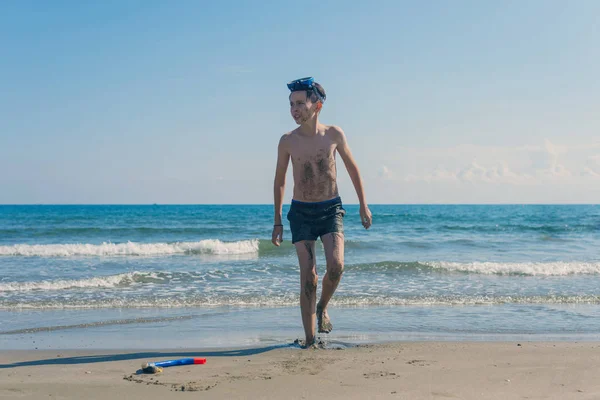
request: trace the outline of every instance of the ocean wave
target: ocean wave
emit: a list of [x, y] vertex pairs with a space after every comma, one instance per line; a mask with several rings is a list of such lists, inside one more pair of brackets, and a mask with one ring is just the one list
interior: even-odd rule
[[[45, 300], [36, 299], [16, 301], [5, 299], [0, 299], [0, 309], [10, 310], [25, 309], [88, 309], [111, 308], [196, 308], [235, 307], [298, 307], [298, 294], [281, 294], [272, 296], [260, 295], [213, 296], [199, 295], [191, 297], [178, 296], [166, 297], [104, 298], [87, 299], [64, 298]], [[482, 306], [512, 304], [530, 305], [535, 304], [600, 304], [600, 295], [561, 295], [539, 296], [462, 296], [458, 295], [450, 296], [423, 296], [403, 297], [380, 295], [365, 296], [347, 295], [336, 295], [330, 304], [336, 307], [388, 307], [411, 306]]]
[[[78, 279], [65, 279], [19, 282], [0, 282], [0, 295], [4, 292], [29, 292], [33, 291], [46, 292], [65, 290], [84, 289], [91, 289], [98, 288], [102, 289], [117, 288], [128, 288], [133, 286], [152, 285], [167, 285], [174, 282], [181, 283], [189, 283], [194, 284], [198, 282], [204, 282], [212, 280], [225, 280], [229, 278], [230, 271], [221, 270], [215, 268], [199, 272], [173, 272], [163, 271], [141, 272], [136, 271], [132, 272], [113, 275], [101, 276]], [[253, 272], [258, 272], [254, 268]], [[269, 270], [264, 271], [269, 274]]]
[[442, 231], [458, 231], [476, 233], [485, 233], [508, 232], [512, 233], [525, 232], [536, 232], [552, 234], [553, 233], [574, 233], [597, 232], [600, 227], [598, 224], [547, 224], [543, 225], [513, 224], [477, 225], [453, 225], [445, 224], [438, 227]]
[[155, 243], [143, 243], [129, 242], [125, 243], [79, 244], [53, 244], [35, 245], [21, 244], [0, 246], [0, 256], [58, 257], [81, 256], [155, 256], [181, 254], [207, 254], [220, 255], [258, 253], [259, 243], [258, 239], [232, 242], [225, 242], [215, 239], [208, 239], [195, 242]]
[[561, 276], [581, 274], [600, 274], [600, 262], [573, 262], [556, 261], [554, 262], [522, 262], [516, 263], [504, 262], [470, 262], [466, 263], [450, 262], [429, 262], [425, 264], [436, 269], [455, 272], [460, 272], [493, 275], [516, 275], [539, 276]]
[[148, 235], [176, 235], [187, 234], [192, 235], [221, 234], [224, 232], [235, 232], [234, 228], [215, 226], [189, 227], [147, 227], [143, 226], [123, 227], [33, 227], [0, 229], [0, 236], [14, 236], [19, 235], [25, 237], [47, 238], [68, 236], [72, 237], [90, 235], [102, 235], [107, 236], [139, 234]]
[[87, 278], [88, 279], [70, 280], [57, 280], [45, 281], [23, 282], [14, 282], [0, 283], [0, 292], [15, 292], [40, 291], [50, 291], [83, 288], [109, 288], [121, 286], [127, 286], [134, 282], [139, 281], [141, 276], [142, 278], [149, 274], [142, 274], [135, 272], [127, 273], [108, 276]]
[[600, 274], [600, 262], [563, 262], [561, 261], [551, 262], [470, 262], [462, 263], [458, 262], [436, 261], [408, 262], [386, 261], [374, 263], [351, 264], [346, 266], [346, 270], [350, 271], [354, 270], [368, 272], [372, 271], [392, 273], [395, 272], [415, 272], [432, 271], [442, 273], [451, 273], [456, 272], [489, 275], [513, 275], [536, 276], [559, 276], [583, 274]]
[[[249, 273], [257, 277], [261, 274], [271, 277], [275, 276], [288, 277], [291, 271], [295, 275], [296, 268], [287, 264], [281, 265], [269, 263], [261, 268], [253, 267], [248, 270], [243, 267], [234, 269], [226, 268], [221, 269], [217, 267], [204, 271], [185, 272], [163, 271], [141, 272], [137, 271], [113, 275], [92, 277], [79, 279], [66, 279], [20, 282], [0, 282], [0, 292], [52, 291], [68, 289], [107, 288], [123, 288], [135, 285], [167, 285], [175, 282], [183, 284], [193, 284], [215, 280], [223, 282], [230, 278], [230, 274], [242, 275]], [[524, 276], [557, 276], [580, 275], [600, 275], [600, 262], [524, 262], [520, 263], [476, 262], [465, 263], [451, 262], [410, 262], [382, 261], [384, 262], [351, 264], [345, 266], [346, 271], [352, 273], [383, 273], [387, 276], [395, 274], [446, 273], [461, 273], [491, 275]]]
[[[254, 254], [264, 256], [272, 255], [277, 256], [289, 252], [295, 252], [295, 248], [290, 239], [286, 238], [280, 247], [275, 247], [269, 239], [254, 239], [228, 242], [217, 239], [208, 239], [195, 242], [153, 243], [128, 242], [120, 243], [105, 242], [101, 244], [78, 243], [66, 244], [26, 244], [0, 245], [0, 256], [57, 257], [84, 256], [155, 256], [181, 254], [235, 255]], [[363, 242], [352, 240], [345, 240], [345, 249], [372, 249], [380, 247], [377, 243]], [[318, 246], [323, 246], [319, 241]]]

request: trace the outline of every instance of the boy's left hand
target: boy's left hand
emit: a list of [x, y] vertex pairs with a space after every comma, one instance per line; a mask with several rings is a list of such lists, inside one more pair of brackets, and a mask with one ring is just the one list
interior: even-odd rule
[[283, 240], [283, 226], [274, 226], [272, 234], [272, 242], [275, 246], [279, 247]]
[[367, 205], [361, 205], [360, 208], [360, 214], [362, 225], [366, 228], [364, 229], [369, 229], [372, 223], [372, 214], [369, 209]]

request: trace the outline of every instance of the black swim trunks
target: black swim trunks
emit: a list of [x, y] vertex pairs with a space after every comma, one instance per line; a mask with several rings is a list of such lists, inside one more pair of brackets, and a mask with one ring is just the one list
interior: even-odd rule
[[325, 234], [336, 232], [343, 233], [343, 219], [346, 212], [342, 205], [340, 196], [330, 200], [319, 202], [304, 202], [293, 200], [289, 211], [286, 218], [290, 221], [290, 227], [292, 235], [292, 243], [307, 240], [313, 241]]

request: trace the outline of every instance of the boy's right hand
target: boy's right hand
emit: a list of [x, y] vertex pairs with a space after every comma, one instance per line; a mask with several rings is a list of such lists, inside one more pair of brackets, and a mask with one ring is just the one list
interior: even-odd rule
[[272, 242], [274, 245], [279, 247], [283, 240], [283, 227], [281, 226], [274, 226], [272, 234]]

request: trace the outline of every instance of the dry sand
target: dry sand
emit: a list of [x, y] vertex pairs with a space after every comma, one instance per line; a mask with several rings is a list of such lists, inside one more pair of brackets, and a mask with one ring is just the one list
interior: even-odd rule
[[[304, 350], [288, 348], [261, 348], [237, 350], [119, 352], [115, 351], [9, 351], [0, 353], [0, 398], [31, 399], [174, 399], [191, 398], [216, 399], [301, 399], [306, 398], [343, 399], [367, 399], [371, 398], [404, 399], [600, 399], [600, 343], [588, 342], [575, 343], [559, 342], [482, 343], [456, 342], [402, 342], [390, 344], [368, 345], [341, 350]], [[142, 362], [163, 360], [190, 356], [207, 357], [207, 364], [166, 368], [163, 373], [156, 375], [135, 375]]]

